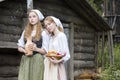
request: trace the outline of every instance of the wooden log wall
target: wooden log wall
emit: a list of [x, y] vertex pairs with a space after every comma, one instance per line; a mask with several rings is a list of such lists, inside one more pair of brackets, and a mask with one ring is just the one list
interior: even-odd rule
[[77, 77], [75, 76], [80, 76], [80, 74], [83, 74], [86, 69], [87, 71], [87, 69], [92, 71], [92, 69], [95, 69], [95, 30], [87, 25], [87, 23], [83, 23], [80, 25], [75, 25], [74, 28], [74, 76]]
[[[11, 43], [14, 44], [13, 48], [17, 47], [16, 42], [17, 44], [17, 40], [18, 40], [23, 29], [22, 26], [23, 28], [22, 23], [23, 25], [23, 19], [25, 16], [24, 17], [25, 9], [24, 11], [25, 7], [25, 2], [23, 1], [10, 1], [6, 0], [8, 1], [4, 1], [0, 3], [0, 37], [1, 35], [0, 39], [0, 43], [5, 43], [4, 44], [4, 48], [11, 44]], [[3, 44], [1, 46], [1, 48], [3, 48], [2, 46]], [[11, 46], [10, 46], [11, 48], [13, 47]]]
[[[70, 73], [68, 72], [72, 70], [71, 65], [70, 63], [69, 65], [70, 61], [67, 66], [68, 80], [72, 80], [70, 76], [70, 74], [73, 74], [73, 77], [76, 76], [80, 75], [86, 68], [90, 69], [95, 67], [95, 31], [92, 27], [91, 28], [87, 22], [86, 22], [75, 13], [74, 10], [71, 10], [64, 1], [65, 0], [60, 1], [62, 0], [34, 0], [33, 8], [39, 9], [44, 15], [45, 17], [49, 15], [55, 16], [59, 18], [64, 24], [63, 23], [66, 35], [67, 33], [68, 41], [71, 41], [69, 39], [70, 36], [71, 38], [70, 34], [73, 28], [70, 27], [74, 27], [74, 32], [73, 39], [74, 37], [73, 41], [70, 42], [74, 42], [73, 44], [74, 45], [70, 47], [70, 51], [72, 48], [73, 52], [73, 53], [70, 54], [73, 55], [72, 61], [73, 65], [73, 72]], [[0, 71], [0, 80], [17, 80], [17, 76], [21, 55], [18, 54], [16, 47], [17, 40], [18, 40], [22, 32], [24, 27], [22, 26], [23, 24], [24, 19], [25, 21], [27, 9], [25, 0], [7, 0], [3, 2], [2, 3], [2, 4], [0, 3], [0, 26], [0, 36], [3, 36], [1, 37], [0, 38], [0, 61], [1, 61], [0, 66], [1, 64]], [[6, 52], [7, 48], [10, 51]], [[70, 26], [72, 22], [72, 24], [74, 25]], [[82, 15], [81, 16], [82, 18]], [[15, 54], [12, 54], [13, 53]]]
[[18, 75], [18, 72], [21, 56], [19, 52], [18, 52], [16, 48], [17, 48], [17, 44], [16, 46], [17, 41], [19, 38], [23, 29], [22, 22], [24, 17], [26, 16], [24, 16], [25, 10], [23, 9], [27, 9], [23, 7], [25, 7], [25, 5], [24, 1], [4, 0], [6, 1], [0, 2], [0, 80], [19, 80], [17, 79]]
[[18, 75], [19, 65], [21, 57], [21, 54], [19, 53], [18, 52], [16, 49], [9, 49], [3, 48], [1, 49], [0, 47], [0, 80], [17, 80]]

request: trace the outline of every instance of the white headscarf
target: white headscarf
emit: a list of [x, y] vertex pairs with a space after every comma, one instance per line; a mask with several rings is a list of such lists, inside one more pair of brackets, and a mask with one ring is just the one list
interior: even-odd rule
[[40, 20], [43, 20], [44, 18], [43, 14], [38, 10], [36, 9], [35, 9], [31, 10], [31, 11], [35, 12], [38, 16]]
[[60, 20], [57, 18], [53, 16], [50, 16], [54, 21], [58, 27], [61, 27], [64, 31], [63, 26]]

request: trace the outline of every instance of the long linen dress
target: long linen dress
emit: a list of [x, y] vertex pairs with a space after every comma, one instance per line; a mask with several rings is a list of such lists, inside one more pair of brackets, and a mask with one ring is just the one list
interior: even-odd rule
[[[18, 76], [18, 80], [43, 80], [44, 72], [44, 64], [43, 55], [39, 54], [41, 53], [34, 52], [32, 56], [29, 56], [23, 55], [21, 59], [19, 70]], [[42, 35], [42, 39], [39, 41], [35, 42], [39, 48], [42, 47], [45, 49], [47, 49], [47, 45], [45, 44], [48, 44], [46, 40], [47, 40], [47, 38], [45, 33], [43, 30]], [[23, 49], [25, 45], [24, 36], [24, 30], [23, 32], [20, 39], [18, 41], [17, 45], [23, 47]], [[36, 32], [37, 31], [33, 31], [31, 35], [34, 36]]]
[[49, 60], [46, 56], [44, 62], [45, 67], [44, 76], [44, 80], [67, 80], [65, 68], [64, 64], [70, 57], [69, 51], [68, 44], [66, 36], [63, 32], [60, 32], [57, 36], [53, 37], [55, 36], [51, 36], [50, 39], [49, 46], [48, 50], [58, 50], [56, 51], [62, 54], [66, 53], [66, 56], [63, 57], [64, 61], [63, 63], [55, 64], [49, 61]]

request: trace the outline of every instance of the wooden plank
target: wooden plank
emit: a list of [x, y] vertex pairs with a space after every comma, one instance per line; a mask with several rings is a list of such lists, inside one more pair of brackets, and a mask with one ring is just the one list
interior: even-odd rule
[[17, 43], [13, 42], [8, 42], [0, 41], [0, 48], [12, 48], [16, 49], [17, 47]]
[[18, 80], [17, 76], [15, 77], [0, 77], [0, 80]]
[[[14, 10], [10, 9], [8, 9], [2, 8], [0, 7], [0, 15], [9, 16], [17, 16], [18, 18], [23, 17], [24, 12], [21, 10], [20, 9], [22, 8], [18, 7], [20, 8], [17, 8], [17, 10], [12, 9]], [[19, 5], [18, 3], [17, 5]], [[17, 7], [17, 6], [16, 5], [16, 7]]]
[[19, 35], [6, 34], [0, 33], [0, 41], [11, 42], [17, 42], [20, 37]]
[[84, 60], [87, 61], [85, 60], [94, 61], [95, 55], [94, 54], [82, 53], [75, 53], [74, 55], [74, 59], [77, 60]]
[[[23, 0], [14, 0], [10, 1], [4, 1], [4, 2], [0, 4], [0, 8], [3, 9], [7, 10], [11, 12], [13, 12], [13, 14], [16, 13], [17, 15], [16, 11], [17, 12], [19, 12], [19, 8], [21, 11], [24, 6], [25, 8], [25, 3], [27, 3]], [[14, 12], [14, 11], [15, 11], [15, 12]]]
[[82, 61], [78, 60], [75, 60], [74, 63], [74, 69], [87, 68], [94, 68], [95, 66], [95, 62], [93, 61], [84, 61], [80, 60]]
[[75, 32], [87, 32], [92, 33], [96, 31], [92, 28], [90, 27], [89, 27], [88, 23], [84, 22], [83, 22], [79, 25], [75, 25]]
[[74, 47], [74, 51], [76, 52], [89, 53], [94, 54], [95, 50], [94, 47], [86, 46], [85, 46], [78, 45]]
[[0, 15], [0, 23], [9, 25], [16, 26], [20, 26], [22, 22], [22, 19], [19, 18], [15, 16], [5, 16], [1, 15], [3, 16]]
[[0, 76], [6, 77], [5, 76], [7, 77], [10, 76], [8, 77], [13, 76], [17, 76], [19, 67], [15, 66], [0, 66]]
[[16, 26], [11, 26], [3, 24], [0, 24], [0, 33], [12, 34], [16, 35], [20, 35], [22, 32], [22, 28], [19, 26], [20, 27]]
[[94, 37], [94, 33], [84, 32], [75, 32], [74, 35], [75, 33], [74, 38], [77, 39], [93, 39]]
[[77, 46], [77, 45], [88, 46], [94, 46], [95, 45], [94, 40], [89, 39], [91, 40], [87, 39], [75, 39], [74, 41], [74, 45]]
[[71, 55], [69, 67], [70, 67], [69, 70], [69, 76], [70, 80], [74, 80], [74, 61], [73, 63], [74, 59], [74, 42], [73, 44], [74, 38], [74, 24], [72, 23], [70, 23], [70, 39], [69, 37], [70, 41], [69, 44], [70, 42], [70, 55]]
[[[14, 51], [12, 49], [11, 50], [9, 49], [9, 50], [5, 49], [4, 50], [7, 50], [6, 52], [8, 53], [4, 53], [5, 51], [1, 51], [1, 49], [0, 49], [0, 66], [18, 66], [20, 62], [21, 59], [21, 56], [17, 54], [21, 54], [19, 52], [17, 52], [17, 50], [16, 51], [15, 50]], [[13, 55], [14, 52], [14, 55]], [[3, 50], [3, 49], [2, 49]]]

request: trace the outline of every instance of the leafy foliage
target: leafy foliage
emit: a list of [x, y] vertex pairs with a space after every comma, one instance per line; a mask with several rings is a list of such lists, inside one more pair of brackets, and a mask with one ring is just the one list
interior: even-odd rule
[[[108, 48], [107, 42], [106, 41], [105, 48], [105, 53], [104, 58], [105, 62], [104, 60], [104, 66], [103, 64], [104, 68], [104, 70], [103, 70], [101, 74], [100, 72], [100, 80], [120, 80], [120, 57], [119, 59], [120, 55], [120, 44], [114, 44], [114, 65], [111, 65], [111, 67], [109, 61], [110, 63], [109, 59]], [[99, 62], [101, 65], [101, 60], [103, 56], [99, 55]], [[101, 43], [100, 42], [100, 44], [101, 44]], [[101, 51], [101, 50], [100, 49], [100, 51]]]
[[[104, 53], [102, 56], [101, 52], [102, 54], [102, 46], [101, 48], [102, 43], [99, 43], [99, 50], [98, 59], [99, 67], [103, 66], [102, 67], [102, 69], [105, 69], [101, 72], [103, 73], [100, 73], [100, 80], [120, 80], [120, 57], [119, 59], [120, 55], [120, 42], [119, 44], [117, 43], [118, 44], [113, 44], [114, 46], [114, 64], [112, 65], [110, 65], [110, 57], [109, 53], [108, 49], [109, 51], [108, 47], [108, 43], [106, 40], [104, 49]], [[104, 4], [104, 0], [87, 0], [89, 3], [98, 14], [102, 15], [104, 7], [103, 4]], [[110, 9], [110, 2], [108, 5], [108, 9]]]
[[103, 11], [103, 6], [104, 0], [87, 0], [88, 2], [98, 14], [102, 15]]
[[114, 66], [109, 67], [103, 71], [100, 75], [100, 80], [120, 80], [120, 69], [116, 68], [120, 66], [116, 65], [112, 65]]

